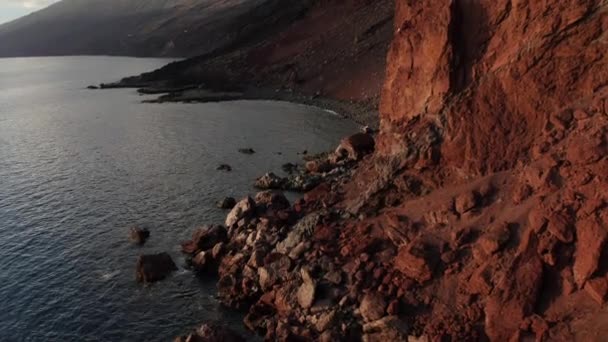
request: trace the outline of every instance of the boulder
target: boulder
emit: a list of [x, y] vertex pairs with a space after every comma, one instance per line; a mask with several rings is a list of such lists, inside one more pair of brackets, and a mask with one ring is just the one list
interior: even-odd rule
[[213, 270], [214, 261], [212, 257], [212, 253], [208, 251], [201, 251], [192, 259], [192, 263], [195, 269], [200, 272], [209, 272]]
[[320, 222], [321, 216], [317, 213], [312, 213], [299, 220], [297, 224], [290, 231], [285, 239], [277, 244], [276, 248], [277, 252], [284, 254], [289, 255], [291, 251], [303, 241], [305, 237], [310, 236], [319, 222]]
[[321, 333], [332, 327], [333, 324], [336, 319], [336, 310], [332, 310], [330, 311], [325, 313], [321, 315], [320, 316], [317, 320], [315, 327], [316, 330]]
[[270, 290], [273, 285], [278, 281], [277, 276], [273, 269], [264, 267], [260, 267], [259, 269], [258, 267], [258, 281], [262, 290], [266, 291]]
[[288, 281], [282, 284], [276, 291], [276, 295], [274, 299], [274, 306], [279, 313], [284, 314], [289, 314], [295, 310], [299, 302], [297, 295], [299, 292], [299, 288], [296, 281]]
[[510, 232], [509, 228], [507, 224], [502, 224], [496, 226], [492, 228], [480, 238], [479, 243], [480, 248], [488, 255], [491, 255], [496, 252], [500, 250], [510, 238]]
[[298, 303], [301, 307], [305, 309], [309, 309], [313, 304], [315, 299], [316, 291], [316, 286], [314, 282], [303, 282], [301, 286], [299, 287], [296, 295]]
[[409, 341], [408, 336], [410, 329], [407, 323], [402, 321], [396, 316], [387, 316], [383, 318], [366, 324], [363, 327], [364, 334], [362, 337], [362, 342], [376, 342], [399, 341]]
[[323, 178], [318, 175], [310, 174], [299, 174], [301, 175], [293, 176], [289, 177], [284, 183], [283, 188], [286, 190], [297, 192], [305, 192], [313, 189], [322, 182]]
[[136, 227], [132, 227], [130, 230], [130, 240], [134, 243], [141, 245], [143, 245], [147, 240], [150, 236], [150, 232], [148, 229], [144, 228]]
[[373, 152], [375, 148], [375, 142], [374, 138], [371, 134], [363, 133], [358, 133], [343, 139], [340, 144], [336, 150], [336, 155], [353, 160], [357, 160], [361, 159], [365, 155]]
[[225, 227], [218, 225], [213, 225], [209, 226], [204, 226], [198, 229], [193, 233], [192, 240], [182, 243], [182, 252], [189, 254], [193, 254], [199, 251], [205, 251], [210, 249], [222, 242], [226, 242], [227, 238], [227, 232]]
[[305, 167], [308, 172], [313, 173], [323, 173], [331, 171], [332, 167], [332, 166], [327, 160], [323, 160], [317, 159], [318, 160], [313, 160], [306, 162]]
[[584, 288], [587, 293], [596, 301], [601, 305], [605, 303], [608, 297], [608, 279], [605, 277], [600, 277], [589, 280], [585, 285]]
[[213, 342], [243, 342], [246, 340], [238, 334], [233, 331], [228, 327], [217, 324], [204, 324], [197, 330], [197, 334], [201, 337], [206, 341]]
[[576, 226], [577, 238], [575, 256], [575, 261], [573, 267], [574, 279], [579, 288], [582, 288], [584, 284], [598, 268], [600, 259], [603, 249], [607, 242], [608, 234], [606, 230], [595, 216], [592, 216], [587, 219], [578, 222]]
[[283, 193], [279, 191], [268, 190], [257, 193], [255, 197], [255, 202], [257, 206], [263, 209], [278, 210], [282, 210], [290, 208], [290, 204], [288, 200]]
[[236, 204], [227, 217], [225, 222], [227, 227], [230, 227], [235, 224], [240, 220], [244, 218], [249, 218], [254, 214], [255, 210], [255, 204], [254, 200], [250, 197], [246, 197]]
[[485, 332], [491, 341], [507, 341], [518, 332], [523, 320], [533, 313], [541, 287], [543, 278], [543, 264], [537, 253], [538, 244], [535, 236], [527, 232], [520, 244], [520, 251], [498, 283], [486, 301], [485, 308], [486, 323]]
[[259, 178], [255, 182], [254, 186], [257, 188], [266, 190], [271, 189], [282, 189], [287, 181], [286, 179], [278, 176], [274, 173], [270, 172]]
[[165, 253], [158, 253], [160, 254], [143, 255], [138, 258], [136, 269], [137, 280], [141, 282], [148, 283], [155, 282], [166, 278], [169, 274], [178, 269], [176, 265], [169, 254]]
[[477, 198], [475, 193], [469, 191], [456, 197], [454, 200], [454, 208], [457, 213], [461, 215], [466, 213], [474, 209], [477, 205]]
[[258, 248], [252, 252], [252, 253], [247, 264], [249, 266], [254, 268], [258, 268], [263, 266], [264, 264], [264, 258], [266, 254], [265, 250]]
[[369, 322], [378, 320], [385, 316], [386, 302], [384, 298], [381, 294], [376, 292], [372, 292], [365, 295], [362, 300], [359, 309], [362, 316], [365, 320]]
[[221, 200], [222, 201], [217, 202], [217, 207], [221, 209], [230, 209], [234, 208], [237, 202], [236, 201], [233, 197], [226, 197]]
[[548, 221], [547, 228], [552, 235], [562, 242], [567, 243], [572, 243], [574, 238], [573, 233], [573, 225], [571, 225], [568, 219], [564, 214], [560, 213], [555, 213], [549, 217]]
[[435, 264], [424, 246], [413, 243], [409, 245], [402, 246], [399, 250], [394, 262], [395, 268], [408, 277], [420, 283], [424, 283], [432, 278], [432, 274]]

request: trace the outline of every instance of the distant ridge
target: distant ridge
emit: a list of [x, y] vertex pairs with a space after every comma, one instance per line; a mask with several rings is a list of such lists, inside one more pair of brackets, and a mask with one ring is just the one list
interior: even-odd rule
[[[108, 55], [185, 57], [209, 53], [230, 45], [257, 27], [255, 12], [264, 9], [269, 2], [273, 4], [277, 0], [63, 0], [44, 9], [0, 26], [0, 57], [64, 55]], [[283, 0], [284, 7], [290, 8], [289, 12], [297, 14], [299, 8], [308, 1]]]

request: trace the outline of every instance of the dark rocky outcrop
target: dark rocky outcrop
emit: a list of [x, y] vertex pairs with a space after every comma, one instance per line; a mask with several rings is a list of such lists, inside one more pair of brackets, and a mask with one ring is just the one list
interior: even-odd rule
[[230, 165], [226, 164], [221, 164], [215, 169], [219, 171], [224, 171], [228, 172], [232, 171], [232, 167]]
[[136, 277], [138, 281], [145, 283], [150, 283], [162, 280], [164, 279], [174, 271], [178, 269], [170, 255], [166, 253], [158, 253], [160, 254], [143, 255], [138, 258], [136, 268]]
[[243, 154], [251, 155], [256, 153], [254, 149], [250, 148], [240, 148], [238, 151]]

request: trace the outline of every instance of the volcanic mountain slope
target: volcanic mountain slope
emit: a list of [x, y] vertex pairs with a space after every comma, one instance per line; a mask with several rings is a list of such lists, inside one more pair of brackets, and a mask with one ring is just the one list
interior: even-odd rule
[[371, 1], [367, 0], [314, 0], [297, 20], [283, 28], [272, 26], [265, 32], [222, 51], [171, 64], [159, 70], [123, 80], [122, 85], [161, 84], [183, 85], [203, 83], [210, 88], [229, 88], [260, 87], [292, 90], [299, 93], [322, 96], [335, 99], [377, 104], [382, 87], [386, 56], [393, 31], [392, 24], [394, 9], [392, 0]]
[[[0, 26], [0, 57], [86, 54], [152, 56], [192, 56], [218, 50], [235, 43], [247, 36], [257, 34], [259, 29], [267, 27], [270, 22], [278, 27], [287, 22], [291, 22], [307, 5], [307, 1], [245, 0], [63, 0], [40, 11]], [[283, 6], [277, 14], [273, 14], [279, 2]]]

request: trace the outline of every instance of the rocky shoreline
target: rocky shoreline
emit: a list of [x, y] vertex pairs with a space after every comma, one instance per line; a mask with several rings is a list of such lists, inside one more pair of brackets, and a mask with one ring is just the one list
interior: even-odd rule
[[[245, 197], [232, 206], [223, 225], [213, 224], [199, 228], [192, 234], [192, 240], [182, 243], [182, 250], [188, 257], [190, 267], [201, 277], [218, 277], [218, 299], [227, 307], [248, 312], [243, 322], [248, 329], [268, 340], [290, 340], [351, 341], [384, 329], [395, 322], [398, 306], [395, 302], [384, 303], [384, 297], [373, 294], [366, 294], [368, 290], [380, 286], [386, 292], [396, 294], [396, 288], [382, 268], [381, 260], [371, 261], [370, 255], [363, 252], [354, 264], [342, 256], [335, 243], [336, 227], [351, 216], [338, 209], [330, 207], [339, 200], [339, 187], [350, 179], [359, 162], [374, 150], [374, 139], [369, 133], [360, 133], [344, 139], [335, 152], [306, 158], [305, 164], [292, 169], [292, 176], [268, 181], [268, 174], [259, 178], [255, 185], [262, 190], [253, 197]], [[164, 254], [141, 257], [138, 263], [138, 280], [160, 280], [174, 269]], [[202, 328], [186, 336], [180, 337], [175, 341], [213, 341], [206, 338], [210, 328], [205, 324], [206, 333], [200, 333]], [[292, 205], [279, 189], [309, 191]], [[150, 264], [146, 270], [142, 265], [146, 259], [160, 259], [157, 269]], [[385, 252], [384, 257], [390, 257], [390, 252]]]

